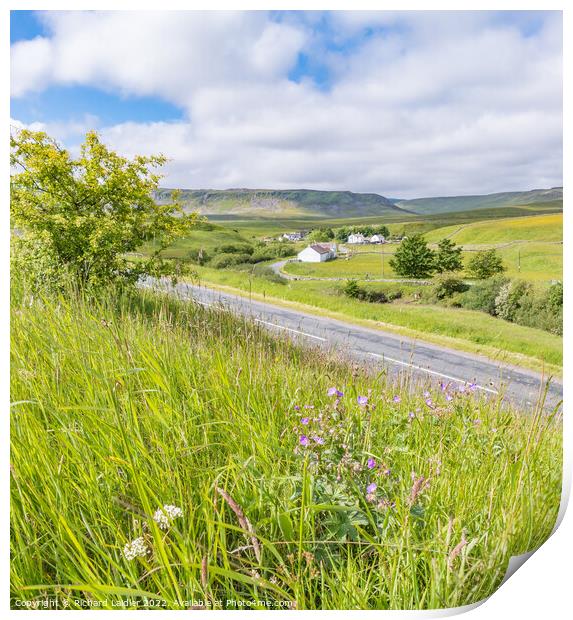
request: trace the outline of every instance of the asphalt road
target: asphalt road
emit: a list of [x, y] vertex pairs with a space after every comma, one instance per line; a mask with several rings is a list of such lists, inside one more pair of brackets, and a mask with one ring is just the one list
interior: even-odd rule
[[[373, 367], [386, 367], [390, 373], [397, 375], [405, 371], [417, 377], [461, 384], [475, 384], [475, 390], [497, 399], [499, 395], [519, 406], [526, 412], [533, 412], [545, 385], [543, 378], [536, 372], [499, 363], [484, 357], [454, 350], [383, 331], [360, 326], [330, 318], [306, 313], [204, 287], [183, 283], [172, 286], [166, 279], [160, 282], [150, 281], [142, 283], [144, 287], [157, 287], [207, 307], [220, 307], [252, 319], [271, 331], [285, 334], [297, 340], [357, 358]], [[544, 408], [551, 410], [562, 401], [562, 383], [554, 379], [550, 381]]]

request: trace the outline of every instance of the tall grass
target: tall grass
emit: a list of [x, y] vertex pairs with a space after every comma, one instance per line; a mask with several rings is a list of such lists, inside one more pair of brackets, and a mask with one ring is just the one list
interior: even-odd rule
[[[58, 298], [34, 297], [17, 285], [12, 295], [11, 444], [11, 572], [12, 606], [191, 608], [203, 607], [390, 608], [435, 608], [467, 604], [490, 595], [503, 577], [509, 557], [541, 545], [554, 525], [561, 493], [561, 424], [559, 415], [512, 411], [476, 397], [469, 386], [415, 385], [405, 376], [395, 385], [386, 376], [351, 365], [329, 353], [302, 349], [231, 316], [143, 293], [93, 300], [71, 292]], [[164, 505], [178, 506], [183, 512], [161, 529], [153, 514]], [[124, 546], [139, 537], [147, 553], [128, 561]], [[327, 396], [334, 385], [344, 396]]]

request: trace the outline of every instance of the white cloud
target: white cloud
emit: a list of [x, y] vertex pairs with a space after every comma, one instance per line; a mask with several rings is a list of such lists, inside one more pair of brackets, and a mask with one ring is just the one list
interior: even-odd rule
[[[45, 16], [52, 36], [12, 46], [12, 91], [15, 96], [44, 88], [50, 83], [91, 85], [125, 94], [159, 96], [185, 109], [185, 119], [175, 123], [127, 123], [101, 129], [105, 139], [125, 154], [162, 152], [171, 158], [166, 184], [188, 187], [301, 187], [374, 191], [393, 196], [439, 195], [520, 189], [561, 184], [562, 132], [561, 20], [558, 14], [543, 14], [526, 34], [511, 20], [499, 13], [332, 13], [327, 30], [319, 28], [316, 14], [291, 14], [278, 24], [263, 13], [52, 13]], [[321, 91], [309, 77], [298, 84], [287, 79], [300, 51], [322, 60], [334, 78], [330, 89]], [[352, 47], [339, 46], [349, 37], [358, 37], [365, 26], [383, 28]]]

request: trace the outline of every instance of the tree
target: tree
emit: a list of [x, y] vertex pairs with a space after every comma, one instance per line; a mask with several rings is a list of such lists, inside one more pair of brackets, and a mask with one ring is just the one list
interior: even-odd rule
[[463, 269], [462, 252], [462, 247], [456, 246], [454, 242], [447, 238], [443, 238], [438, 244], [438, 250], [435, 257], [435, 268], [438, 273], [460, 271]]
[[476, 278], [481, 279], [487, 279], [497, 274], [499, 274], [505, 271], [505, 267], [499, 254], [493, 249], [477, 252], [470, 260], [467, 269], [470, 274]]
[[401, 242], [393, 257], [389, 262], [390, 265], [398, 275], [406, 277], [417, 278], [426, 278], [430, 276], [434, 270], [434, 253], [428, 246], [422, 234], [418, 233], [404, 238]]
[[326, 242], [334, 239], [334, 232], [331, 228], [324, 227], [316, 229], [311, 232], [308, 237], [308, 241], [321, 242]]
[[[161, 259], [161, 252], [178, 237], [186, 234], [197, 220], [196, 214], [185, 215], [179, 206], [176, 193], [169, 204], [155, 204], [152, 193], [158, 186], [161, 175], [153, 171], [167, 162], [164, 156], [136, 156], [131, 160], [120, 156], [106, 147], [95, 132], [88, 132], [77, 159], [45, 133], [21, 129], [11, 135], [11, 225], [20, 231], [22, 244], [41, 245], [53, 260], [55, 269], [70, 276], [83, 285], [104, 285], [114, 282], [134, 283], [143, 275], [162, 275], [174, 272], [174, 265]], [[151, 254], [135, 262], [125, 255], [139, 250], [147, 242], [153, 242]]]
[[382, 236], [386, 238], [388, 238], [390, 235], [389, 229], [385, 225], [381, 225], [379, 226], [375, 226], [374, 229], [374, 234], [377, 234]]

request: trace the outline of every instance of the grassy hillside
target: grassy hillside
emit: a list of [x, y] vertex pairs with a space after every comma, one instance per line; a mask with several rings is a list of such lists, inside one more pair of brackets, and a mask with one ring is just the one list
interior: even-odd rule
[[538, 189], [522, 192], [507, 192], [483, 195], [436, 197], [421, 198], [408, 200], [399, 200], [395, 203], [400, 207], [421, 214], [429, 214], [453, 212], [468, 210], [496, 208], [514, 206], [526, 206], [533, 203], [562, 203], [563, 197], [563, 187], [558, 187], [547, 189]]
[[563, 213], [551, 214], [508, 219], [487, 220], [469, 224], [457, 225], [435, 229], [424, 236], [429, 242], [436, 242], [445, 237], [449, 238], [459, 245], [464, 245], [484, 244], [489, 245], [519, 241], [536, 241], [559, 242], [563, 241]]
[[[501, 582], [509, 557], [537, 547], [547, 539], [557, 517], [561, 488], [561, 425], [559, 417], [508, 410], [473, 396], [470, 388], [454, 385], [391, 383], [385, 375], [370, 375], [318, 351], [304, 351], [283, 340], [272, 339], [255, 326], [219, 313], [150, 296], [79, 298], [70, 291], [58, 299], [32, 297], [17, 282], [11, 296], [11, 606], [40, 605], [47, 600], [61, 608], [111, 607], [187, 609], [248, 606], [250, 601], [269, 601], [271, 608], [326, 609], [438, 608], [470, 604], [491, 594]], [[344, 393], [338, 400], [326, 393], [334, 385]]]
[[[292, 190], [244, 189], [214, 190], [185, 190], [181, 190], [180, 200], [187, 210], [197, 211], [202, 214], [252, 216], [277, 218], [306, 216], [351, 217], [392, 214], [405, 214], [409, 211], [400, 209], [385, 197], [371, 193], [357, 193], [346, 191], [320, 191], [300, 189]], [[155, 192], [155, 197], [158, 202], [169, 200], [172, 190], [165, 187]]]

